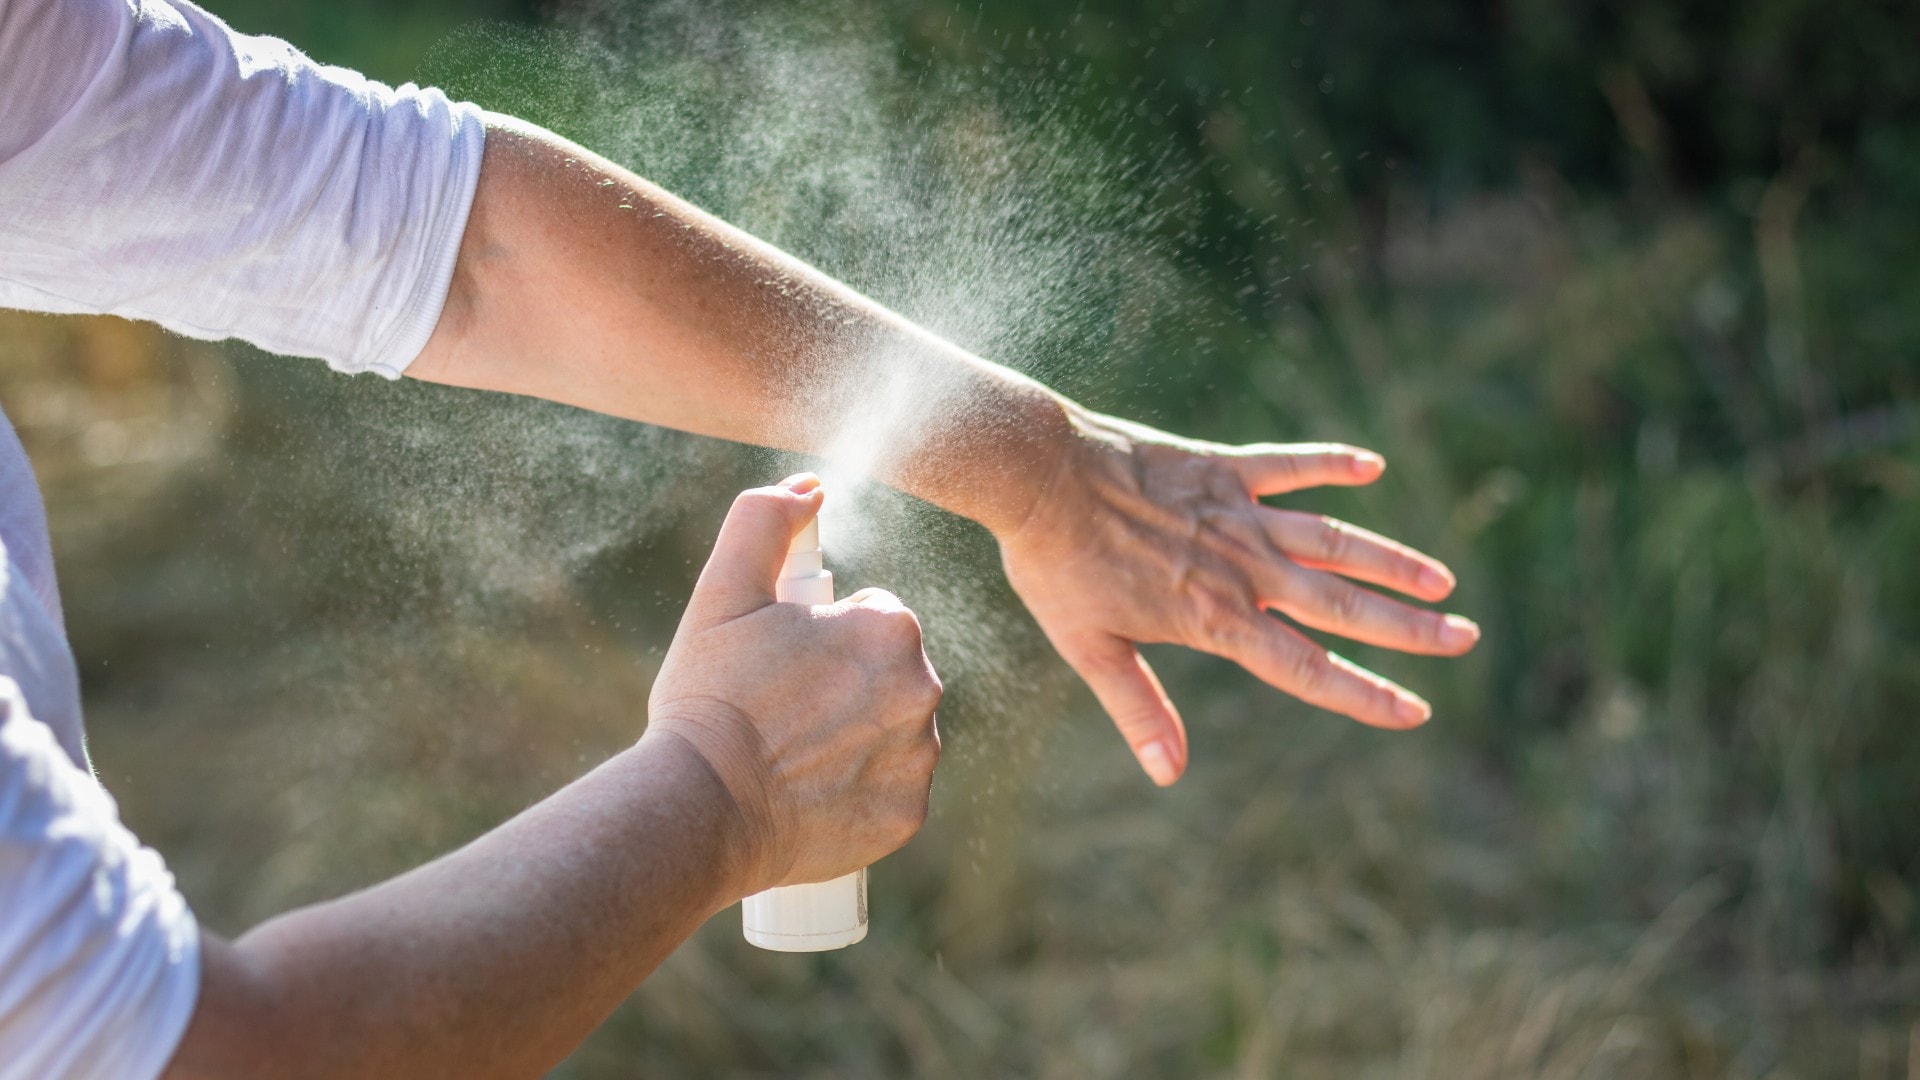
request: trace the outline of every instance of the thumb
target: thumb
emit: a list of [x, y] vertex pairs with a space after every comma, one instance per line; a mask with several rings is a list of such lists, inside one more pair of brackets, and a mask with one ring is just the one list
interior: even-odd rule
[[792, 540], [818, 512], [824, 497], [817, 476], [802, 472], [774, 486], [750, 489], [737, 496], [720, 530], [710, 556], [701, 573], [688, 604], [688, 615], [717, 622], [739, 617], [775, 602], [774, 587]]
[[1184, 724], [1157, 677], [1132, 642], [1110, 635], [1101, 636], [1062, 650], [1063, 658], [1082, 676], [1134, 752], [1142, 768], [1158, 786], [1169, 786], [1181, 776], [1188, 760]]

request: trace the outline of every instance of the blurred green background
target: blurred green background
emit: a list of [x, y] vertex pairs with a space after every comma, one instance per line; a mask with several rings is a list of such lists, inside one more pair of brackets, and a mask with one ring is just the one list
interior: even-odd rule
[[[998, 582], [981, 533], [900, 499], [869, 501], [895, 529], [843, 570], [920, 606], [951, 693], [934, 817], [918, 840], [874, 870], [874, 936], [848, 952], [809, 959], [755, 953], [727, 913], [678, 952], [557, 1076], [1920, 1077], [1920, 445], [1920, 7], [1879, 0], [1654, 3], [922, 2], [527, 7], [507, 0], [215, 0], [229, 21], [392, 81], [417, 79], [556, 126], [1000, 359], [1040, 373], [1099, 407], [1214, 440], [1340, 438], [1384, 451], [1393, 467], [1372, 491], [1301, 498], [1448, 559], [1486, 640], [1463, 662], [1355, 654], [1434, 698], [1436, 722], [1414, 734], [1374, 733], [1296, 704], [1218, 660], [1154, 653], [1193, 730], [1193, 771], [1172, 792], [1155, 792]], [[369, 883], [459, 845], [636, 737], [652, 672], [731, 490], [779, 475], [787, 459], [543, 405], [362, 378], [119, 322], [0, 314], [0, 390], [46, 486], [97, 764], [135, 830], [166, 854], [206, 924], [233, 934], [276, 912]], [[940, 560], [957, 562], [979, 597], [943, 587]]]

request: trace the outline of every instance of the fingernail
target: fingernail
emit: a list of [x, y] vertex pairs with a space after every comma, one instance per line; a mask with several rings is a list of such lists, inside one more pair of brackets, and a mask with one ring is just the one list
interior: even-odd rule
[[1395, 716], [1407, 727], [1414, 727], [1425, 723], [1431, 718], [1432, 712], [1431, 706], [1422, 699], [1409, 695], [1396, 698], [1394, 709]]
[[1424, 592], [1441, 594], [1450, 593], [1458, 583], [1451, 573], [1432, 566], [1422, 566], [1419, 576], [1419, 584]]
[[1448, 615], [1444, 618], [1439, 640], [1444, 647], [1462, 649], [1470, 646], [1478, 641], [1481, 635], [1480, 629], [1476, 623], [1462, 616], [1456, 615]]
[[1177, 780], [1178, 773], [1171, 750], [1163, 740], [1157, 740], [1143, 745], [1137, 751], [1140, 763], [1147, 774], [1154, 783], [1161, 787], [1169, 786]]
[[801, 472], [788, 477], [778, 485], [798, 494], [806, 494], [819, 487], [820, 483], [819, 477], [811, 472]]
[[1385, 465], [1384, 458], [1379, 454], [1368, 451], [1363, 451], [1354, 455], [1351, 460], [1351, 470], [1357, 474], [1364, 475], [1373, 475], [1384, 471]]

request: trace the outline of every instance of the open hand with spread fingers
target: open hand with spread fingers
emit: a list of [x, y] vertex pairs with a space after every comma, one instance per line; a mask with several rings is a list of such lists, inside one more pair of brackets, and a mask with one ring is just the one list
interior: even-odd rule
[[1178, 438], [1142, 425], [1075, 410], [1077, 438], [1023, 523], [999, 537], [1008, 578], [1061, 655], [1089, 685], [1156, 784], [1172, 784], [1185, 770], [1188, 749], [1180, 715], [1136, 646], [1141, 643], [1176, 643], [1233, 660], [1267, 683], [1315, 705], [1382, 728], [1407, 729], [1429, 720], [1431, 708], [1420, 696], [1323, 648], [1273, 612], [1305, 627], [1409, 653], [1450, 656], [1469, 652], [1480, 636], [1475, 622], [1395, 600], [1358, 582], [1432, 602], [1451, 594], [1455, 576], [1437, 560], [1365, 529], [1320, 515], [1264, 505], [1259, 499], [1323, 485], [1362, 486], [1381, 477], [1386, 462], [1373, 452], [1338, 444], [1230, 446]]

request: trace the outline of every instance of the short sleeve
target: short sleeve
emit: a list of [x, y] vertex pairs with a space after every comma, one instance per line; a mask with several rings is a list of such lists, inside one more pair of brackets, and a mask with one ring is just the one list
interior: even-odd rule
[[411, 84], [393, 88], [340, 68], [318, 64], [280, 40], [240, 34], [185, 0], [0, 0], [0, 161], [0, 306], [57, 312], [110, 314], [153, 321], [192, 338], [241, 338], [273, 352], [322, 358], [340, 370], [398, 376], [425, 345], [444, 305], [480, 169], [485, 128], [479, 108]]
[[102, 1077], [150, 1080], [165, 1070], [191, 1018], [199, 987], [199, 941], [196, 923], [158, 854], [142, 846], [120, 822], [114, 801], [94, 780], [70, 761], [46, 726], [33, 718], [14, 680], [0, 676], [0, 1080], [61, 1080]]

